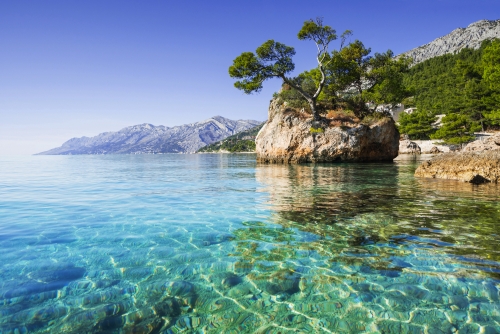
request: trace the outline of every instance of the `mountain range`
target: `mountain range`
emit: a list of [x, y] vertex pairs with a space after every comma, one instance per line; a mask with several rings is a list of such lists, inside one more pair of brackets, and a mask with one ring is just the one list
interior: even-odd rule
[[465, 28], [457, 28], [450, 33], [431, 42], [422, 46], [410, 50], [402, 54], [411, 57], [414, 61], [414, 63], [419, 63], [431, 58], [443, 55], [449, 53], [455, 53], [465, 48], [478, 49], [483, 41], [489, 39], [500, 38], [500, 20], [481, 20], [471, 24]]
[[[128, 154], [151, 153], [193, 153], [205, 146], [224, 139], [230, 136], [257, 126], [262, 122], [251, 120], [231, 120], [218, 115], [203, 121], [174, 127], [156, 126], [149, 124], [144, 124], [127, 127], [117, 132], [105, 132], [93, 137], [72, 138], [59, 147], [37, 154], [52, 155], [89, 154]], [[457, 28], [450, 33], [429, 43], [401, 54], [413, 58], [414, 63], [419, 63], [431, 58], [449, 53], [455, 53], [464, 48], [478, 49], [483, 41], [489, 39], [500, 38], [500, 20], [483, 20], [472, 23], [467, 28]]]
[[231, 120], [218, 115], [203, 121], [184, 125], [171, 127], [142, 124], [128, 127], [116, 132], [105, 132], [93, 137], [73, 138], [63, 143], [61, 147], [56, 148], [37, 154], [44, 155], [100, 154], [129, 154], [152, 153], [193, 153], [202, 147], [263, 123], [255, 120]]

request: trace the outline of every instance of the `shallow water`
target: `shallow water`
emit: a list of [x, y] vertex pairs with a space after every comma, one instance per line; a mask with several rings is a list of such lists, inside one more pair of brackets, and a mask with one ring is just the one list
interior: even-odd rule
[[0, 333], [311, 333], [500, 333], [500, 187], [493, 185], [474, 186], [454, 181], [416, 179], [412, 176], [418, 162], [407, 160], [381, 164], [279, 165], [257, 165], [253, 155], [126, 155], [122, 156], [41, 156], [0, 159]]

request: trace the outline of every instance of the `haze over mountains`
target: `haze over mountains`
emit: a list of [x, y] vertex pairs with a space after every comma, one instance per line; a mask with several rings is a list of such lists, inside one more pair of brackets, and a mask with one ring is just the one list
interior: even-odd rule
[[174, 127], [156, 126], [149, 124], [142, 124], [128, 127], [116, 132], [105, 132], [93, 137], [73, 138], [67, 141], [62, 146], [37, 154], [48, 155], [100, 154], [128, 154], [151, 153], [193, 153], [202, 147], [262, 123], [254, 120], [231, 120], [218, 115], [203, 121]]
[[[73, 138], [67, 141], [60, 147], [39, 153], [47, 155], [93, 154], [127, 154], [150, 153], [193, 153], [205, 146], [224, 139], [230, 136], [261, 124], [261, 122], [252, 120], [241, 120], [235, 121], [219, 116], [215, 116], [200, 122], [173, 127], [157, 126], [149, 124], [144, 124], [127, 127], [117, 132], [105, 132], [93, 137]], [[479, 48], [482, 42], [487, 39], [500, 38], [500, 20], [489, 21], [482, 20], [473, 23], [465, 28], [457, 28], [450, 33], [429, 43], [406, 52], [402, 54], [412, 57], [416, 64], [434, 57], [457, 52], [466, 47], [475, 49]]]
[[406, 52], [402, 54], [413, 58], [415, 63], [419, 63], [431, 58], [449, 53], [454, 53], [459, 51], [464, 48], [478, 49], [483, 41], [489, 39], [500, 38], [500, 20], [481, 20], [471, 24], [465, 28], [458, 28], [452, 31], [452, 32], [429, 43]]

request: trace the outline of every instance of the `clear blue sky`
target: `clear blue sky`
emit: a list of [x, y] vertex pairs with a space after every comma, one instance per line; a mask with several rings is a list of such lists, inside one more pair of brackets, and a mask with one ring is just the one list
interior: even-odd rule
[[92, 136], [105, 131], [115, 131], [127, 126], [142, 123], [171, 126], [198, 121], [217, 115], [235, 119], [266, 120], [268, 102], [281, 83], [277, 80], [268, 82], [261, 94], [248, 96], [235, 89], [227, 71], [233, 59], [243, 51], [252, 51], [269, 38], [296, 47], [296, 67], [299, 72], [314, 67], [314, 44], [297, 40], [296, 34], [305, 20], [322, 15], [324, 22], [340, 32], [351, 28], [355, 36], [376, 51], [391, 49], [397, 54], [429, 42], [436, 38], [481, 19], [500, 19], [500, 0], [447, 0], [321, 1], [317, 0], [217, 1], [124, 1], [66, 1], [0, 1], [0, 154], [31, 154], [58, 146], [71, 137]]

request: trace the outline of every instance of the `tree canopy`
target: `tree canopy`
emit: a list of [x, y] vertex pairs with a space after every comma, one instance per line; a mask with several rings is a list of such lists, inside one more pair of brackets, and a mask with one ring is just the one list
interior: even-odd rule
[[[229, 69], [230, 76], [239, 80], [235, 82], [234, 86], [248, 94], [260, 91], [265, 80], [275, 77], [281, 78], [288, 89], [281, 90], [280, 96], [295, 106], [309, 107], [315, 120], [320, 120], [320, 113], [328, 108], [346, 108], [351, 110], [359, 117], [363, 117], [374, 111], [378, 104], [396, 104], [408, 95], [403, 86], [403, 73], [409, 68], [409, 60], [403, 57], [394, 60], [390, 50], [385, 53], [370, 56], [371, 50], [357, 40], [345, 46], [346, 39], [353, 34], [348, 30], [339, 36], [331, 27], [323, 24], [322, 19], [305, 21], [297, 36], [301, 40], [309, 40], [315, 43], [317, 50], [316, 57], [317, 67], [311, 70], [303, 72], [293, 78], [290, 74], [296, 69], [292, 59], [295, 54], [295, 48], [270, 40], [258, 47], [255, 53], [245, 52], [233, 60], [233, 64]], [[329, 53], [330, 43], [340, 38], [339, 49]]]
[[[438, 139], [451, 144], [462, 144], [474, 139], [473, 132], [497, 128], [500, 124], [500, 40], [486, 40], [478, 50], [464, 49], [456, 54], [448, 54], [430, 59], [414, 66], [404, 77], [405, 84], [412, 93], [417, 111], [415, 115], [409, 116], [403, 115], [400, 121], [400, 131], [409, 135], [414, 139], [422, 139], [422, 134], [433, 139]], [[427, 121], [423, 122], [416, 120], [430, 119], [439, 114], [447, 115], [442, 119], [443, 126], [439, 130], [435, 128], [430, 129]]]

